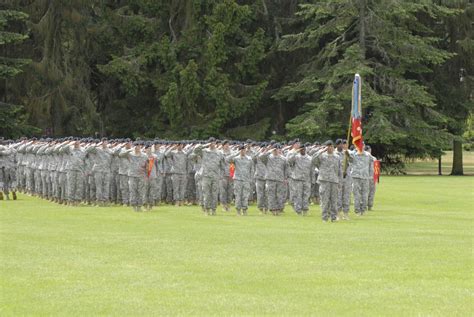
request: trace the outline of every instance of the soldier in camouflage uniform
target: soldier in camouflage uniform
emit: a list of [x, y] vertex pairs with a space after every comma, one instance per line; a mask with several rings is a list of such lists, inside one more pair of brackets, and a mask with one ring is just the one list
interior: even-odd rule
[[186, 189], [188, 154], [187, 152], [183, 151], [183, 143], [179, 143], [167, 149], [164, 154], [169, 163], [171, 167], [170, 169], [171, 177], [173, 188], [173, 199], [174, 203], [178, 206], [182, 206], [184, 202], [184, 198]]
[[324, 147], [314, 154], [315, 163], [319, 170], [318, 181], [320, 188], [320, 194], [322, 213], [322, 218], [324, 222], [327, 222], [330, 218], [332, 222], [337, 221], [337, 209], [338, 185], [342, 177], [342, 168], [339, 156], [335, 153], [332, 141], [327, 141]]
[[[348, 159], [348, 165], [345, 177], [344, 174], [339, 184], [338, 193], [338, 204], [337, 206], [338, 212], [345, 221], [349, 219], [348, 213], [349, 214], [351, 194], [352, 190], [351, 164]], [[345, 150], [347, 150], [347, 140], [338, 139], [336, 142], [336, 147], [337, 151], [336, 152], [339, 156], [342, 166], [344, 161], [345, 155]]]
[[254, 173], [254, 165], [253, 161], [251, 157], [246, 155], [246, 150], [245, 146], [241, 145], [239, 149], [239, 154], [235, 154], [232, 156], [226, 156], [226, 163], [235, 163], [234, 183], [235, 205], [237, 211], [237, 215], [247, 215], [248, 204], [251, 191], [252, 176]]
[[10, 198], [9, 194], [11, 189], [13, 189], [12, 194], [13, 199], [16, 200], [15, 183], [16, 176], [15, 165], [15, 151], [12, 147], [4, 145], [4, 146], [0, 145], [0, 182], [3, 186], [0, 189], [0, 200], [4, 198], [3, 195], [4, 193], [5, 199], [9, 200]]
[[[226, 164], [223, 172], [222, 177], [219, 182], [219, 200], [223, 207], [224, 211], [229, 211], [229, 206], [232, 200], [234, 192], [233, 187], [233, 180], [230, 175], [230, 164]], [[224, 159], [231, 157], [236, 154], [230, 150], [228, 141], [226, 139], [223, 143], [221, 151], [223, 155]]]
[[368, 153], [364, 151], [360, 152], [356, 151], [347, 151], [352, 167], [353, 192], [354, 198], [354, 205], [355, 213], [360, 216], [364, 214], [367, 209], [368, 195], [369, 188], [370, 170], [371, 165], [373, 166], [372, 156]]
[[279, 215], [283, 210], [287, 194], [287, 190], [285, 184], [287, 181], [287, 170], [288, 164], [286, 158], [282, 156], [281, 145], [275, 144], [271, 153], [269, 152], [260, 154], [259, 158], [266, 166], [266, 173], [265, 177], [266, 181], [266, 191], [268, 202], [268, 209], [275, 215]]
[[69, 146], [64, 147], [63, 150], [67, 155], [66, 157], [67, 161], [66, 167], [67, 175], [67, 188], [68, 204], [73, 206], [77, 206], [83, 198], [84, 186], [84, 181], [85, 177], [84, 174], [85, 158], [87, 154], [82, 148], [79, 140], [77, 140], [72, 142]]
[[88, 153], [94, 153], [94, 157], [92, 169], [92, 172], [94, 176], [94, 180], [96, 192], [96, 198], [97, 202], [100, 206], [104, 206], [108, 204], [109, 200], [110, 189], [111, 169], [112, 162], [113, 152], [109, 147], [106, 139], [102, 139], [102, 142], [97, 145], [93, 146], [89, 146], [85, 151]]
[[367, 210], [372, 210], [374, 199], [376, 187], [375, 185], [374, 174], [374, 163], [376, 159], [371, 153], [371, 147], [368, 145], [366, 145], [365, 150], [371, 157], [371, 163], [369, 167], [368, 191], [368, 197]]
[[122, 201], [123, 206], [127, 206], [130, 205], [129, 172], [129, 159], [128, 155], [120, 155], [123, 153], [131, 149], [132, 148], [132, 144], [128, 138], [125, 144], [120, 146], [118, 151], [119, 167], [118, 171], [120, 180], [120, 186]]
[[146, 154], [142, 152], [141, 148], [142, 146], [142, 142], [135, 142], [133, 149], [123, 151], [118, 155], [121, 157], [127, 157], [129, 160], [129, 168], [128, 173], [129, 181], [129, 185], [130, 205], [133, 207], [134, 211], [141, 211], [144, 202], [145, 196], [145, 186], [146, 164], [148, 162], [148, 158]]
[[219, 187], [219, 181], [222, 176], [225, 167], [225, 163], [223, 155], [216, 147], [216, 140], [210, 137], [208, 145], [200, 145], [195, 148], [193, 154], [201, 157], [202, 181], [202, 191], [204, 208], [206, 215], [215, 215], [216, 213]]
[[162, 197], [162, 193], [165, 179], [165, 166], [164, 164], [165, 160], [164, 151], [161, 151], [161, 145], [156, 143], [155, 143], [154, 147], [155, 161], [157, 173], [157, 178], [155, 179], [156, 185], [156, 189], [153, 193], [154, 195], [155, 205], [158, 205], [161, 201]]
[[311, 157], [306, 153], [306, 149], [303, 145], [296, 149], [292, 149], [288, 154], [288, 159], [289, 165], [293, 168], [290, 176], [292, 179], [290, 190], [293, 201], [292, 205], [296, 213], [300, 215], [307, 215], [309, 208], [309, 201], [311, 193], [311, 181], [313, 172], [315, 165], [315, 159]]
[[265, 187], [266, 183], [266, 178], [265, 180], [266, 172], [266, 166], [264, 162], [258, 159], [259, 155], [266, 152], [267, 150], [265, 147], [258, 152], [253, 155], [254, 164], [255, 168], [255, 173], [254, 175], [256, 187], [257, 201], [257, 206], [261, 213], [267, 213], [268, 209], [268, 204]]

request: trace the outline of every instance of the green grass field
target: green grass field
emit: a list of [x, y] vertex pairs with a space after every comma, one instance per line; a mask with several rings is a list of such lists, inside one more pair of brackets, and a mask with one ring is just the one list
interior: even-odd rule
[[1, 316], [20, 315], [254, 315], [326, 315], [467, 316], [473, 313], [473, 200], [474, 178], [468, 177], [382, 177], [377, 193], [375, 210], [360, 219], [353, 216], [349, 222], [322, 223], [318, 206], [313, 206], [309, 218], [298, 217], [288, 208], [282, 217], [260, 216], [253, 206], [248, 217], [238, 217], [233, 214], [219, 212], [216, 217], [204, 217], [196, 207], [181, 208], [164, 206], [147, 213], [133, 213], [129, 208], [65, 207], [22, 195], [18, 201], [0, 202], [1, 239], [0, 291], [0, 312]]
[[[418, 160], [410, 161], [406, 163], [406, 170], [407, 174], [412, 175], [438, 175], [438, 160], [425, 159], [427, 160]], [[465, 175], [474, 175], [474, 151], [463, 151], [463, 169]], [[448, 175], [451, 173], [452, 165], [453, 151], [446, 151], [442, 158], [442, 175]]]

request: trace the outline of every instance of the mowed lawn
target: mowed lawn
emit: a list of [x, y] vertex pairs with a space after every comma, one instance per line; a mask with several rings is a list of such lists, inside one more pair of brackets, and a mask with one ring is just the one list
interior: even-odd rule
[[467, 316], [473, 313], [473, 235], [474, 177], [382, 177], [377, 193], [375, 210], [365, 216], [338, 223], [322, 223], [319, 206], [312, 206], [309, 218], [297, 217], [288, 206], [284, 215], [279, 217], [259, 215], [253, 206], [248, 217], [240, 217], [219, 211], [217, 217], [206, 217], [195, 207], [160, 207], [149, 213], [135, 213], [123, 207], [102, 208], [86, 207], [70, 208], [21, 195], [18, 201], [0, 201], [1, 241], [0, 284], [0, 315], [118, 315], [328, 315]]

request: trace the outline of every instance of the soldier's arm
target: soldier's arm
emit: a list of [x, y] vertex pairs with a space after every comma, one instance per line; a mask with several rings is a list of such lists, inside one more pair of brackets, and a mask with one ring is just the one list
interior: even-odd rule
[[193, 154], [194, 155], [203, 157], [202, 156], [202, 151], [204, 147], [202, 144], [197, 145], [194, 149]]
[[92, 153], [96, 153], [97, 151], [97, 146], [95, 145], [91, 145], [86, 147], [85, 146], [85, 151], [87, 154]]
[[264, 152], [266, 153], [261, 153], [258, 157], [258, 159], [264, 163], [265, 164], [267, 164], [268, 160], [268, 157], [270, 153], [268, 152]]
[[347, 156], [348, 154], [348, 160], [351, 162], [353, 162], [354, 158], [356, 154], [356, 152], [347, 150], [345, 152]]
[[289, 164], [291, 165], [295, 163], [296, 162], [297, 152], [294, 150], [290, 150], [287, 155], [287, 159]]
[[119, 153], [119, 157], [124, 158], [128, 158], [130, 154], [132, 151], [132, 149], [127, 149], [129, 150], [123, 150]]

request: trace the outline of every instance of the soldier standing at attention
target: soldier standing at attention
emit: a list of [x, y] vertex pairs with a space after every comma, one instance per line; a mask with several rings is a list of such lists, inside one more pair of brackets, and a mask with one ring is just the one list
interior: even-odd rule
[[120, 160], [118, 156], [120, 149], [118, 145], [119, 140], [114, 140], [111, 148], [112, 152], [111, 174], [110, 177], [110, 201], [116, 204], [121, 204], [121, 197], [120, 182], [118, 170], [119, 170], [119, 162]]
[[[165, 156], [164, 159], [164, 165], [165, 177], [163, 185], [164, 185], [164, 191], [163, 189], [162, 195], [164, 195], [163, 199], [170, 205], [173, 201], [173, 186], [171, 170], [172, 166], [171, 158]], [[165, 143], [168, 145], [166, 145], [165, 152], [175, 143], [170, 141]]]
[[113, 153], [111, 149], [108, 148], [108, 144], [107, 139], [104, 138], [99, 144], [95, 146], [91, 146], [86, 149], [86, 153], [94, 153], [94, 159], [92, 168], [92, 172], [94, 176], [94, 178], [96, 193], [95, 197], [99, 206], [105, 206], [109, 201], [109, 193], [110, 188], [112, 157]]
[[314, 154], [315, 162], [319, 169], [318, 182], [319, 186], [323, 221], [327, 222], [330, 218], [332, 222], [337, 221], [337, 209], [338, 185], [342, 176], [342, 171], [341, 162], [338, 155], [334, 151], [333, 142], [329, 140], [325, 143], [325, 147]]
[[[348, 165], [345, 176], [344, 178], [344, 174], [339, 186], [338, 195], [338, 204], [337, 208], [339, 214], [341, 214], [343, 220], [349, 220], [349, 215], [348, 217], [350, 206], [350, 201], [352, 189], [351, 164], [348, 160]], [[346, 154], [344, 150], [347, 150], [347, 140], [338, 139], [336, 142], [337, 152], [341, 161], [341, 165], [343, 165], [344, 158]]]
[[283, 210], [287, 194], [285, 183], [287, 182], [287, 162], [286, 158], [282, 156], [281, 145], [277, 143], [274, 143], [272, 152], [267, 152], [260, 155], [259, 158], [266, 166], [266, 173], [265, 177], [266, 181], [266, 190], [269, 210], [276, 216], [280, 214]]
[[9, 195], [10, 189], [13, 189], [13, 199], [16, 200], [16, 194], [14, 186], [13, 187], [16, 176], [14, 157], [15, 152], [12, 148], [8, 146], [4, 146], [0, 145], [0, 183], [3, 183], [3, 188], [0, 188], [0, 200], [3, 200], [3, 196], [2, 191], [3, 191], [6, 200], [10, 199]]
[[[219, 200], [223, 207], [224, 211], [229, 212], [229, 206], [232, 200], [234, 190], [233, 189], [233, 180], [230, 175], [230, 163], [225, 165], [224, 171], [219, 183]], [[221, 151], [225, 159], [229, 158], [235, 155], [229, 148], [229, 142], [225, 139], [222, 144], [222, 148]]]
[[239, 154], [232, 156], [226, 157], [226, 163], [235, 163], [234, 184], [235, 204], [237, 212], [237, 215], [247, 215], [247, 211], [248, 207], [249, 197], [251, 193], [251, 186], [252, 176], [254, 172], [254, 164], [252, 158], [246, 155], [246, 149], [244, 145], [239, 146]]
[[131, 149], [132, 144], [129, 138], [125, 140], [126, 143], [120, 147], [120, 151], [118, 152], [119, 164], [119, 170], [118, 170], [120, 181], [120, 186], [122, 202], [123, 206], [130, 206], [129, 193], [129, 159], [127, 155], [120, 155], [123, 153]]
[[255, 176], [254, 174], [256, 186], [257, 202], [257, 206], [261, 213], [267, 214], [268, 209], [268, 205], [265, 186], [266, 185], [266, 181], [265, 177], [266, 173], [266, 166], [263, 161], [258, 159], [259, 155], [267, 151], [266, 147], [267, 145], [265, 142], [260, 150], [262, 152], [258, 152], [253, 155], [255, 170]]
[[195, 155], [201, 156], [202, 182], [202, 188], [203, 202], [206, 215], [216, 215], [217, 204], [219, 188], [219, 181], [223, 173], [225, 167], [225, 163], [223, 155], [216, 147], [216, 142], [215, 138], [210, 138], [208, 144], [197, 146], [194, 150]]
[[161, 201], [162, 197], [162, 192], [164, 184], [165, 178], [165, 174], [164, 159], [165, 161], [164, 153], [161, 149], [161, 145], [157, 142], [155, 142], [154, 147], [155, 162], [157, 174], [157, 178], [155, 179], [156, 187], [155, 191], [153, 192], [154, 198], [154, 205], [158, 205]]
[[189, 154], [189, 159], [192, 165], [192, 167], [195, 173], [194, 174], [194, 178], [195, 186], [196, 194], [195, 192], [197, 202], [201, 207], [204, 212], [205, 212], [204, 203], [202, 192], [202, 157], [198, 156], [193, 153]]
[[315, 159], [309, 156], [306, 152], [306, 148], [303, 146], [299, 146], [299, 148], [292, 149], [288, 154], [288, 159], [289, 165], [293, 167], [293, 170], [291, 175], [292, 179], [290, 190], [291, 191], [290, 196], [294, 200], [292, 205], [296, 213], [303, 216], [307, 215], [309, 208], [309, 201], [311, 193], [311, 182], [313, 171], [315, 167]]
[[376, 189], [374, 177], [374, 163], [377, 159], [371, 154], [371, 147], [368, 145], [365, 146], [365, 151], [369, 154], [371, 158], [371, 162], [369, 168], [368, 192], [368, 197], [367, 210], [372, 210], [373, 205], [374, 201], [375, 191]]
[[133, 149], [125, 150], [118, 155], [121, 157], [128, 157], [129, 161], [129, 171], [128, 169], [129, 185], [130, 205], [133, 207], [134, 211], [142, 211], [142, 207], [144, 202], [145, 194], [145, 186], [146, 164], [148, 162], [148, 158], [146, 154], [142, 152], [141, 148], [142, 146], [142, 142], [136, 141]]
[[373, 167], [373, 163], [371, 155], [365, 151], [358, 152], [357, 150], [353, 151], [346, 151], [349, 156], [349, 160], [352, 164], [353, 196], [354, 194], [354, 207], [356, 215], [360, 216], [364, 214], [367, 209], [370, 173], [369, 169], [372, 164]]
[[74, 140], [76, 141], [72, 141], [70, 145], [64, 148], [64, 152], [69, 155], [66, 156], [67, 163], [66, 167], [67, 175], [67, 188], [68, 204], [71, 206], [77, 206], [83, 197], [84, 181], [84, 169], [86, 153], [82, 148], [79, 140]]
[[173, 189], [173, 201], [176, 206], [182, 206], [184, 203], [184, 199], [186, 188], [187, 175], [187, 171], [188, 153], [183, 151], [184, 144], [178, 141], [178, 143], [167, 149], [164, 154], [171, 166], [170, 170]]
[[151, 210], [155, 203], [157, 187], [157, 183], [156, 181], [158, 177], [157, 165], [156, 164], [157, 157], [154, 153], [154, 149], [151, 143], [147, 145], [145, 152], [147, 156], [147, 160], [145, 168], [145, 172], [144, 205], [145, 212]]

